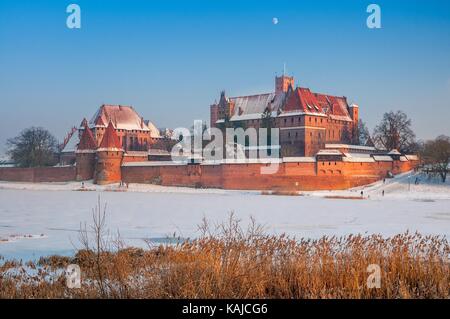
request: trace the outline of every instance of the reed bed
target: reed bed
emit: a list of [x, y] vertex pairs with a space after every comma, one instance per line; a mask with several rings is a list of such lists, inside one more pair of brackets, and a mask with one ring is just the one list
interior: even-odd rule
[[[212, 227], [205, 221], [199, 226], [201, 235], [196, 240], [188, 240], [172, 245], [153, 246], [149, 243], [149, 249], [125, 248], [119, 238], [112, 240], [105, 230], [105, 216], [98, 208], [94, 213], [94, 227], [81, 229], [80, 240], [83, 246], [73, 258], [53, 256], [25, 264], [15, 261], [3, 261], [0, 270], [0, 298], [450, 298], [450, 247], [446, 238], [438, 236], [425, 236], [418, 233], [405, 233], [387, 238], [377, 235], [352, 235], [340, 237], [323, 237], [319, 239], [296, 239], [283, 235], [278, 236], [266, 234], [263, 228], [253, 221], [249, 227], [243, 229], [240, 222], [231, 214], [227, 222]], [[67, 288], [64, 270], [69, 264], [78, 264], [81, 269], [81, 289]], [[373, 274], [369, 265], [376, 265], [380, 271], [379, 288], [369, 286], [368, 281]]]

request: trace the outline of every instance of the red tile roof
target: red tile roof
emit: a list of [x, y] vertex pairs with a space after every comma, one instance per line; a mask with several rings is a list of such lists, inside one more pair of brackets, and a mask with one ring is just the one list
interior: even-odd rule
[[100, 149], [107, 150], [121, 150], [122, 148], [120, 144], [120, 142], [113, 125], [110, 121], [106, 129], [99, 147], [99, 151]]
[[297, 87], [288, 98], [284, 110], [286, 112], [299, 111], [309, 113], [326, 114], [343, 120], [347, 120], [351, 121], [351, 119], [347, 109], [347, 101], [345, 97], [341, 97], [311, 92], [309, 88], [305, 88]]
[[96, 145], [95, 138], [94, 140], [93, 134], [89, 127], [86, 125], [83, 132], [77, 149], [80, 150], [94, 150], [97, 148]]
[[301, 111], [309, 113], [323, 113], [322, 108], [316, 98], [315, 94], [310, 91], [310, 89], [306, 88], [297, 87], [290, 95], [287, 100], [286, 105], [284, 111]]
[[103, 121], [101, 116], [98, 116], [94, 123], [96, 127], [104, 127], [106, 126], [104, 122]]

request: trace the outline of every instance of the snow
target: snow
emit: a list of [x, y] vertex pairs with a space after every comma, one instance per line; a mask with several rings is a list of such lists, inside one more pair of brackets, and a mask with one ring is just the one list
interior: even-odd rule
[[[377, 233], [388, 236], [409, 230], [429, 234], [450, 236], [450, 180], [445, 184], [432, 180], [427, 180], [425, 176], [407, 173], [394, 178], [367, 186], [344, 191], [303, 192], [301, 196], [285, 196], [263, 195], [258, 191], [233, 191], [217, 189], [199, 189], [137, 184], [130, 184], [128, 188], [116, 185], [100, 186], [86, 181], [84, 191], [80, 191], [81, 182], [61, 183], [45, 183], [41, 184], [0, 182], [0, 255], [9, 258], [35, 259], [41, 256], [52, 254], [71, 255], [79, 245], [78, 234], [80, 223], [92, 222], [92, 208], [96, 205], [99, 195], [102, 202], [107, 204], [107, 225], [113, 234], [118, 230], [128, 245], [145, 247], [143, 239], [150, 239], [155, 242], [162, 242], [174, 233], [184, 238], [198, 236], [198, 226], [204, 216], [213, 223], [224, 222], [231, 211], [246, 225], [252, 216], [265, 227], [267, 232], [274, 234], [284, 233], [297, 237], [317, 238], [326, 235], [366, 234]], [[364, 200], [342, 198], [358, 198], [363, 190]], [[413, 184], [417, 176], [420, 180], [418, 185]]]
[[77, 151], [78, 145], [80, 141], [79, 138], [79, 136], [76, 131], [75, 133], [73, 133], [69, 140], [61, 152], [64, 153], [73, 153]]

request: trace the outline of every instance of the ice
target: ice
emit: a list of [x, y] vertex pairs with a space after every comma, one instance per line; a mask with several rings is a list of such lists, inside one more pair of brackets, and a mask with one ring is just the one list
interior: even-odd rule
[[[436, 180], [428, 181], [424, 176], [407, 173], [398, 177], [367, 186], [344, 191], [305, 192], [300, 196], [261, 195], [260, 191], [230, 191], [218, 189], [199, 189], [132, 184], [127, 188], [116, 185], [98, 186], [86, 181], [82, 192], [80, 182], [39, 184], [0, 182], [0, 238], [8, 240], [0, 241], [0, 255], [9, 258], [33, 259], [50, 254], [71, 255], [79, 246], [78, 233], [81, 223], [92, 221], [92, 210], [96, 205], [99, 195], [102, 202], [107, 204], [107, 226], [113, 234], [119, 231], [126, 244], [144, 247], [144, 239], [151, 239], [156, 242], [162, 242], [166, 238], [175, 234], [184, 238], [192, 238], [199, 235], [198, 227], [204, 216], [213, 223], [224, 222], [232, 211], [246, 225], [252, 216], [272, 234], [284, 233], [297, 237], [317, 238], [326, 235], [367, 234], [378, 233], [388, 236], [407, 231], [418, 231], [424, 234], [429, 234], [450, 236], [450, 182], [443, 184]], [[357, 198], [361, 196], [363, 190], [364, 200], [338, 198], [343, 197]], [[420, 178], [419, 186], [414, 184], [416, 177]]]

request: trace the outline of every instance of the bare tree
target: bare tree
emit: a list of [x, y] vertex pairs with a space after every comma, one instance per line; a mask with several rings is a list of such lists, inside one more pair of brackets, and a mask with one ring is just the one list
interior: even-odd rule
[[32, 127], [22, 131], [17, 137], [8, 139], [7, 144], [8, 149], [8, 154], [17, 165], [23, 167], [34, 167], [55, 165], [57, 161], [56, 156], [58, 145], [56, 140], [50, 132], [40, 127]]
[[342, 132], [342, 142], [347, 143], [345, 144], [362, 145], [366, 145], [366, 144], [370, 137], [370, 134], [365, 123], [361, 120], [359, 120], [357, 124], [350, 127], [346, 126]]
[[446, 181], [447, 174], [449, 170], [450, 158], [450, 137], [441, 135], [434, 140], [427, 141], [424, 146], [422, 157], [425, 163], [430, 166], [432, 171], [436, 173], [440, 176], [443, 183], [447, 182]]
[[[104, 270], [104, 264], [105, 254], [110, 250], [109, 243], [109, 233], [106, 229], [106, 203], [103, 208], [99, 196], [97, 206], [92, 211], [93, 224], [90, 227], [89, 231], [86, 225], [80, 225], [79, 238], [80, 242], [85, 250], [89, 252], [93, 252], [95, 255], [94, 259], [96, 283], [99, 287], [100, 292], [103, 298], [107, 296], [107, 292], [105, 280], [106, 274]], [[92, 246], [91, 244], [90, 234], [92, 234], [94, 243]]]
[[373, 138], [376, 146], [389, 150], [396, 149], [402, 152], [407, 152], [415, 140], [415, 135], [411, 128], [411, 121], [403, 111], [392, 112], [384, 113], [383, 118], [379, 125], [376, 126], [374, 131]]

